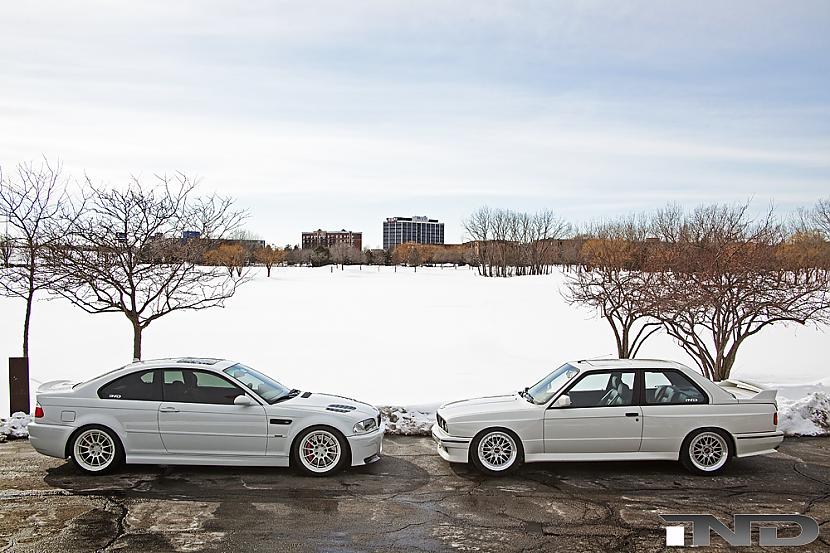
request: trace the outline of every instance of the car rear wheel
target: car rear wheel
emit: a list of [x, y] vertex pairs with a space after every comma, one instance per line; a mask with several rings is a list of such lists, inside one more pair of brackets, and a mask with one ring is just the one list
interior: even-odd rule
[[732, 454], [730, 447], [730, 439], [724, 432], [718, 429], [702, 429], [694, 432], [687, 437], [682, 447], [680, 458], [681, 462], [686, 469], [695, 474], [708, 475], [717, 474], [724, 470]]
[[470, 450], [470, 458], [474, 466], [480, 471], [489, 475], [500, 475], [507, 474], [520, 464], [523, 454], [521, 442], [515, 434], [504, 429], [489, 429], [476, 436], [471, 443]]
[[292, 466], [304, 474], [312, 476], [324, 476], [336, 473], [344, 467], [350, 456], [348, 445], [344, 436], [335, 429], [322, 426], [315, 426], [307, 429], [300, 433], [293, 445], [291, 458]]
[[88, 474], [103, 474], [111, 471], [119, 465], [123, 458], [123, 449], [117, 436], [108, 428], [98, 425], [85, 427], [74, 434], [71, 444], [71, 458], [74, 464], [82, 471]]

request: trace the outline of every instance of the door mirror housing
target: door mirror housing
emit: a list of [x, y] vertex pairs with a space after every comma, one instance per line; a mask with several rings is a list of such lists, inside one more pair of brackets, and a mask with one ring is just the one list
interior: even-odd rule
[[254, 401], [246, 394], [239, 394], [234, 400], [234, 405], [241, 406], [251, 406], [255, 405]]
[[571, 401], [569, 396], [567, 394], [563, 394], [556, 399], [551, 406], [553, 408], [558, 408], [567, 407], [571, 405]]

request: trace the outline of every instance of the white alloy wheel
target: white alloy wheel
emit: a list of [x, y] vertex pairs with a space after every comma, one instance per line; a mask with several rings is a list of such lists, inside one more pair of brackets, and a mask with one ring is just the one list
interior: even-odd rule
[[492, 431], [483, 436], [479, 442], [477, 450], [478, 459], [482, 466], [490, 471], [499, 472], [509, 469], [515, 463], [518, 456], [518, 449], [515, 441], [511, 435], [502, 431]]
[[97, 428], [93, 428], [81, 432], [75, 439], [73, 447], [73, 458], [78, 465], [83, 469], [89, 472], [99, 472], [104, 470], [111, 465], [116, 458], [116, 445], [112, 437], [106, 432]]
[[342, 448], [340, 443], [336, 436], [327, 430], [318, 429], [312, 431], [303, 438], [299, 447], [299, 458], [304, 467], [310, 471], [316, 473], [326, 473], [336, 468], [340, 461], [342, 454]]
[[694, 437], [690, 442], [688, 447], [689, 459], [695, 468], [704, 472], [710, 472], [718, 470], [727, 462], [729, 455], [729, 448], [727, 443], [723, 436], [715, 432], [702, 432]]

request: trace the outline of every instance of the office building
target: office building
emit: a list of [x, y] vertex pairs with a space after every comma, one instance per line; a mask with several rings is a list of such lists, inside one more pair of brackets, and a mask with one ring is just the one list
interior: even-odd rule
[[324, 231], [319, 229], [315, 231], [302, 233], [301, 244], [303, 249], [312, 249], [318, 246], [330, 247], [339, 244], [345, 244], [358, 250], [362, 250], [362, 233], [349, 231], [344, 229], [340, 231]]
[[444, 244], [444, 224], [435, 219], [421, 216], [412, 217], [395, 217], [387, 218], [383, 224], [383, 246], [385, 250], [391, 251], [398, 245], [409, 242], [421, 244]]

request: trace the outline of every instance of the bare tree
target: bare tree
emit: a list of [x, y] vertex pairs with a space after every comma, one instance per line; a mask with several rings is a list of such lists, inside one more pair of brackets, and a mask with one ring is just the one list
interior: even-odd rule
[[[66, 192], [66, 181], [61, 178], [61, 164], [51, 164], [45, 159], [40, 165], [28, 163], [19, 164], [13, 174], [6, 173], [0, 170], [0, 218], [6, 225], [9, 233], [3, 240], [3, 274], [0, 280], [0, 294], [23, 299], [25, 303], [22, 352], [24, 357], [29, 357], [29, 334], [34, 299], [39, 292], [49, 288], [53, 283], [55, 276], [44, 270], [44, 261], [49, 251], [55, 247], [65, 234], [60, 222], [71, 219], [72, 206]], [[12, 243], [14, 247], [15, 259], [12, 258]]]
[[1, 259], [3, 268], [8, 268], [11, 266], [11, 262], [14, 251], [14, 240], [7, 232], [7, 234], [0, 236], [0, 261]]
[[613, 330], [619, 359], [636, 357], [644, 342], [661, 328], [661, 322], [653, 317], [655, 309], [654, 298], [649, 289], [656, 280], [653, 273], [645, 265], [648, 247], [648, 229], [642, 222], [633, 218], [627, 220], [595, 226], [590, 232], [591, 238], [584, 242], [581, 255], [582, 262], [575, 271], [567, 274], [567, 291], [563, 294], [567, 302], [597, 309]]
[[222, 266], [227, 270], [230, 277], [236, 276], [241, 277], [247, 260], [248, 254], [245, 248], [241, 245], [237, 243], [223, 243], [217, 247], [206, 252], [204, 256], [205, 262], [210, 265]]
[[343, 270], [346, 263], [351, 263], [356, 257], [355, 252], [357, 248], [345, 243], [336, 243], [329, 248], [331, 260]]
[[491, 209], [485, 206], [474, 212], [464, 223], [465, 230], [472, 241], [480, 275], [494, 277], [507, 277], [517, 275], [532, 275], [547, 274], [554, 262], [553, 245], [570, 233], [572, 227], [549, 210], [540, 211], [533, 214], [502, 209]]
[[654, 227], [661, 241], [660, 247], [655, 250], [659, 265], [659, 283], [650, 288], [655, 295], [656, 314], [666, 330], [695, 361], [704, 375], [713, 380], [728, 378], [740, 348], [748, 338], [775, 323], [793, 323], [804, 324], [826, 320], [830, 302], [828, 291], [828, 271], [824, 269], [805, 271], [797, 270], [803, 259], [796, 261], [788, 252], [786, 234], [771, 212], [756, 221], [749, 216], [747, 206], [701, 206], [688, 214], [679, 208], [670, 208], [657, 213]]
[[407, 257], [407, 262], [408, 266], [413, 267], [415, 272], [417, 272], [417, 268], [421, 263], [421, 256], [417, 247], [414, 247], [409, 250]]
[[254, 257], [257, 262], [261, 263], [266, 267], [267, 277], [271, 276], [272, 267], [286, 259], [286, 251], [270, 245], [261, 248], [254, 249]]
[[206, 253], [215, 240], [222, 240], [239, 227], [246, 214], [234, 208], [234, 200], [215, 196], [194, 197], [195, 183], [182, 173], [172, 178], [158, 176], [156, 186], [147, 186], [134, 179], [123, 189], [100, 188], [87, 181], [88, 205], [80, 217], [70, 223], [67, 236], [68, 246], [53, 260], [52, 269], [63, 274], [63, 283], [56, 291], [88, 313], [120, 312], [125, 315], [133, 328], [133, 358], [141, 359], [142, 333], [153, 321], [176, 311], [205, 309], [223, 305], [247, 279], [233, 277], [220, 269], [201, 265]]
[[830, 198], [826, 198], [818, 201], [814, 209], [813, 221], [815, 225], [824, 235], [827, 240], [830, 240]]

